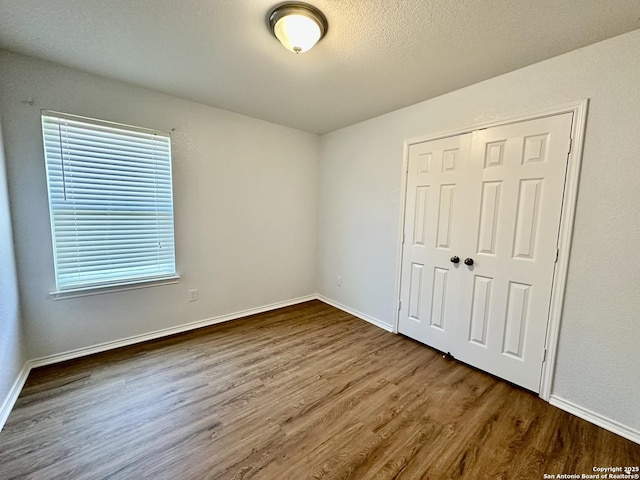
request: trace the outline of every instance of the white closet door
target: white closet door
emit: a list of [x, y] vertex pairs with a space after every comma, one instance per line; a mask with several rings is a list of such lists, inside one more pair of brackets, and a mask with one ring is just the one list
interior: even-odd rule
[[470, 159], [466, 170], [470, 178], [466, 199], [472, 222], [466, 227], [468, 243], [464, 254], [475, 261], [461, 277], [458, 344], [454, 349], [456, 358], [538, 393], [541, 375], [563, 197], [565, 175], [569, 149], [572, 114], [564, 114], [474, 132]]
[[412, 145], [409, 150], [401, 288], [401, 301], [399, 321], [399, 332], [445, 352], [451, 351], [454, 337], [459, 287], [456, 268], [459, 264], [452, 263], [451, 258], [462, 244], [465, 223], [460, 217], [465, 214], [464, 200], [465, 180], [462, 163], [468, 161], [470, 153], [471, 134]]
[[411, 145], [409, 153], [401, 284], [400, 332], [442, 351], [451, 353], [460, 360], [538, 393], [541, 375], [567, 163], [572, 119], [572, 114], [563, 114], [476, 131], [471, 134]]

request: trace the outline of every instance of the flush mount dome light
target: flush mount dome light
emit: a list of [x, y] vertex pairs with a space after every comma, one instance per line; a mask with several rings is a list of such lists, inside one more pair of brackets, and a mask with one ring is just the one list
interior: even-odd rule
[[302, 3], [286, 3], [275, 8], [269, 15], [269, 25], [272, 32], [275, 35], [285, 48], [297, 54], [308, 51], [324, 36], [328, 27], [327, 20], [320, 10], [310, 5]]

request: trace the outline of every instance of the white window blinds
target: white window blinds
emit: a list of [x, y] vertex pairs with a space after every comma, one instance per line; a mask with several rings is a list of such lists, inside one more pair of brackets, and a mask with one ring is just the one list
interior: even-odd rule
[[164, 133], [47, 111], [43, 111], [42, 120], [52, 233], [56, 282], [58, 291], [99, 286], [119, 285], [175, 276], [175, 258], [170, 135]]

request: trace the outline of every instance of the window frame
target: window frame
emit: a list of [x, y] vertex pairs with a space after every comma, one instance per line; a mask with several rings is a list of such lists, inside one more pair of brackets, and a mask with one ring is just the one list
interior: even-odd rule
[[[50, 294], [54, 299], [67, 298], [177, 283], [181, 276], [177, 273], [175, 235], [175, 205], [173, 191], [173, 163], [171, 135], [167, 132], [49, 110], [41, 110], [40, 118], [43, 138], [43, 148], [46, 176], [47, 197], [50, 219], [50, 228], [52, 247], [55, 288]], [[113, 190], [116, 200], [125, 201], [119, 182], [134, 181], [144, 187], [154, 187], [154, 193], [149, 197], [156, 207], [143, 207], [134, 204], [142, 201], [143, 195], [132, 196], [132, 204], [123, 203], [120, 209], [109, 204], [110, 200], [100, 200], [91, 208], [86, 207], [87, 200], [78, 200], [79, 203], [85, 202], [84, 209], [92, 216], [101, 216], [100, 212], [107, 212], [104, 219], [97, 220], [98, 224], [108, 231], [118, 228], [117, 221], [111, 220], [111, 215], [117, 216], [118, 211], [122, 215], [137, 211], [139, 217], [156, 218], [156, 222], [164, 214], [165, 227], [161, 227], [159, 223], [145, 234], [145, 239], [151, 239], [153, 235], [170, 234], [170, 244], [172, 249], [169, 254], [155, 254], [169, 259], [164, 261], [158, 260], [156, 264], [150, 263], [148, 268], [131, 266], [130, 276], [126, 276], [127, 260], [119, 260], [120, 276], [114, 272], [118, 270], [109, 263], [107, 269], [96, 268], [86, 275], [95, 278], [81, 280], [84, 271], [78, 268], [77, 281], [61, 281], [59, 256], [61, 251], [57, 243], [62, 236], [60, 221], [56, 222], [55, 216], [64, 210], [59, 207], [59, 194], [52, 193], [55, 188], [52, 183], [52, 178], [61, 179], [51, 172], [56, 161], [60, 162], [59, 169], [65, 194], [64, 201], [67, 202], [65, 173], [73, 160], [66, 165], [62, 146], [73, 145], [74, 141], [64, 142], [62, 132], [59, 128], [58, 139], [60, 146], [59, 161], [55, 158], [57, 154], [47, 151], [56, 135], [47, 132], [45, 126], [64, 124], [65, 121], [76, 122], [76, 127], [65, 127], [79, 129], [78, 135], [92, 134], [106, 137], [106, 149], [101, 145], [105, 153], [103, 157], [96, 153], [97, 164], [104, 162], [99, 168], [98, 175], [106, 171], [109, 176], [117, 176], [112, 189], [106, 188], [102, 191], [90, 182], [99, 183], [95, 173], [84, 176], [84, 180], [90, 184], [93, 192], [98, 191], [100, 196], [107, 195], [106, 191]], [[151, 143], [143, 151], [143, 155], [151, 153], [151, 158], [155, 159], [155, 137], [161, 137], [166, 150], [159, 158], [161, 163], [155, 164], [149, 169], [153, 172], [152, 179], [136, 180], [130, 170], [125, 169], [123, 175], [112, 165], [113, 157], [122, 152], [117, 152], [116, 135], [118, 140], [125, 141], [147, 136]], [[105, 248], [96, 250], [107, 259], [118, 248], [105, 242]], [[74, 238], [78, 249], [85, 248], [79, 240], [82, 236], [82, 227], [76, 227], [75, 231], [69, 238]], [[74, 205], [69, 210], [77, 226], [82, 206], [76, 207], [74, 199]], [[169, 177], [164, 180], [164, 186], [158, 190], [158, 181], [156, 176], [160, 172]], [[86, 257], [95, 253], [76, 253], [75, 256], [90, 264]], [[92, 161], [80, 160], [81, 166], [88, 166]], [[136, 159], [136, 154], [124, 160], [130, 163]], [[146, 253], [147, 258], [153, 258], [154, 253]], [[153, 272], [153, 266], [158, 267], [157, 276]], [[151, 270], [151, 274], [142, 274], [145, 269]], [[96, 227], [85, 226], [86, 232]], [[133, 229], [137, 228], [138, 223], [133, 223]], [[73, 185], [73, 178], [68, 184]], [[164, 194], [164, 201], [159, 200]], [[113, 185], [102, 180], [107, 185]], [[162, 203], [164, 208], [158, 207]], [[114, 147], [113, 151], [107, 148]], [[81, 149], [80, 155], [85, 152]], [[168, 217], [170, 222], [166, 223]]]

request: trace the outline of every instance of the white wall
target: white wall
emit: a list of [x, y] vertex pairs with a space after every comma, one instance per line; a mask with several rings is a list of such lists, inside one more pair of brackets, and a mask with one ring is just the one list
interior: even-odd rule
[[[317, 175], [319, 151], [319, 136], [232, 113], [23, 56], [0, 51], [0, 106], [3, 114], [9, 189], [11, 198], [18, 273], [29, 359], [45, 356], [297, 298], [314, 293], [317, 214]], [[56, 301], [47, 296], [55, 288], [39, 110], [48, 109], [167, 131], [173, 129], [173, 160], [177, 262], [182, 281], [178, 284]], [[187, 293], [192, 288], [198, 288], [200, 300], [189, 304]]]
[[7, 190], [5, 163], [1, 123], [0, 126], [0, 429], [3, 423], [3, 417], [7, 412], [2, 409], [3, 402], [7, 399], [26, 359], [21, 332], [20, 313], [18, 290], [15, 267], [12, 231]]
[[[591, 98], [574, 234], [553, 395], [576, 404], [583, 408], [640, 432], [640, 347], [640, 247], [640, 94], [640, 30], [626, 34], [323, 136], [321, 150], [318, 279], [318, 292], [332, 300], [392, 326], [395, 319], [396, 271], [403, 144], [404, 139], [456, 129], [571, 101]], [[336, 275], [342, 275], [343, 287], [336, 287]]]

